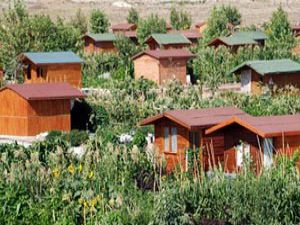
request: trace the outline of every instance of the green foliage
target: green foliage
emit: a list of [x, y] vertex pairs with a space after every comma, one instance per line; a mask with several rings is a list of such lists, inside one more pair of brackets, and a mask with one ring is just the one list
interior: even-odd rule
[[15, 1], [8, 10], [3, 13], [0, 18], [1, 23], [0, 30], [0, 40], [1, 44], [0, 53], [0, 57], [3, 68], [6, 72], [6, 76], [11, 79], [15, 79], [22, 71], [16, 57], [24, 52], [33, 51], [58, 51], [71, 50], [76, 51], [80, 48], [82, 43], [80, 31], [71, 25], [64, 23], [60, 18], [54, 23], [48, 16], [40, 15], [29, 16], [26, 8], [22, 1]]
[[171, 24], [173, 29], [179, 30], [190, 29], [191, 25], [191, 16], [186, 12], [182, 11], [178, 12], [174, 7], [171, 10], [170, 14], [170, 18]]
[[139, 20], [139, 16], [138, 12], [135, 8], [131, 8], [129, 11], [127, 18], [127, 22], [133, 24], [138, 24]]
[[211, 10], [210, 15], [207, 21], [207, 28], [205, 29], [203, 39], [204, 43], [206, 43], [211, 40], [220, 36], [228, 35], [231, 32], [228, 28], [228, 23], [232, 23], [232, 24], [236, 25], [240, 23], [241, 16], [237, 9], [235, 7], [229, 6], [223, 6], [217, 7], [216, 6]]
[[158, 15], [151, 14], [150, 16], [145, 19], [140, 19], [138, 24], [137, 33], [138, 39], [141, 44], [143, 44], [147, 37], [148, 38], [151, 34], [156, 33], [166, 33], [166, 21], [163, 19], [158, 17]]
[[90, 106], [92, 109], [91, 114], [89, 120], [89, 129], [93, 132], [95, 132], [99, 126], [102, 127], [107, 126], [109, 123], [109, 115], [104, 107], [100, 105], [96, 104], [90, 104]]
[[98, 9], [94, 9], [91, 13], [90, 20], [90, 29], [92, 33], [104, 33], [108, 32], [108, 29], [110, 24], [108, 19], [105, 13]]
[[70, 145], [76, 147], [81, 145], [82, 144], [86, 143], [88, 141], [89, 137], [86, 131], [72, 130], [71, 131], [71, 132], [65, 135], [65, 139], [70, 142]]
[[71, 19], [71, 25], [75, 28], [76, 28], [81, 32], [79, 33], [83, 34], [87, 33], [88, 29], [88, 22], [86, 17], [81, 10], [82, 9], [78, 9], [75, 16]]
[[271, 19], [265, 26], [265, 30], [268, 38], [266, 44], [265, 53], [264, 51], [264, 56], [266, 59], [281, 58], [287, 58], [291, 57], [291, 51], [294, 46], [295, 46], [296, 42], [291, 29], [287, 14], [280, 6], [277, 11], [273, 13]]
[[145, 147], [147, 143], [146, 138], [146, 134], [140, 129], [138, 129], [138, 131], [137, 129], [133, 138], [132, 144], [135, 145], [140, 148], [144, 148]]

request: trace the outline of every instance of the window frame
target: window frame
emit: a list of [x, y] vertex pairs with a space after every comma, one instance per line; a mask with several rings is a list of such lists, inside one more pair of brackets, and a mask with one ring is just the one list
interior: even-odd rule
[[165, 153], [177, 154], [178, 152], [178, 128], [175, 126], [163, 126], [163, 140], [164, 144], [163, 148]]

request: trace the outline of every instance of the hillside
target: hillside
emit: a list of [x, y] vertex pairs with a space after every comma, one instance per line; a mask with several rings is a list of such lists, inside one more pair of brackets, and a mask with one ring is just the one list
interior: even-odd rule
[[[26, 3], [31, 13], [44, 13], [48, 14], [53, 18], [58, 16], [68, 18], [75, 14], [76, 10], [80, 8], [87, 14], [91, 10], [95, 8], [101, 8], [108, 14], [111, 20], [111, 23], [115, 23], [124, 21], [126, 17], [128, 9], [131, 7], [137, 8], [141, 15], [147, 15], [151, 13], [156, 13], [168, 19], [169, 10], [173, 4], [191, 13], [194, 22], [205, 20], [207, 17], [211, 8], [215, 5], [226, 4], [231, 4], [237, 7], [242, 15], [244, 25], [245, 24], [261, 24], [269, 18], [272, 12], [281, 4], [288, 13], [292, 23], [300, 22], [300, 14], [298, 13], [300, 9], [300, 1], [296, 0], [205, 0], [158, 0], [160, 1], [152, 0], [113, 0], [63, 0], [26, 0]], [[7, 8], [9, 0], [0, 0], [0, 4], [1, 8]]]

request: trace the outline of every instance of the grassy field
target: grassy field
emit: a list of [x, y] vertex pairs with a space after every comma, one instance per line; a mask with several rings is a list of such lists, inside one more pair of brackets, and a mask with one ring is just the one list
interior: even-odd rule
[[[126, 0], [128, 1], [120, 0], [41, 0], [26, 0], [26, 3], [31, 13], [44, 13], [48, 14], [53, 18], [59, 16], [67, 19], [71, 17], [75, 14], [76, 10], [80, 8], [87, 14], [94, 8], [99, 8], [105, 11], [109, 16], [111, 23], [116, 23], [125, 21], [128, 9], [135, 6], [143, 17], [152, 13], [157, 13], [164, 18], [168, 18], [170, 8], [174, 5], [178, 8], [182, 8], [189, 12], [192, 16], [194, 23], [198, 21], [202, 21], [206, 19], [210, 10], [214, 5], [229, 4], [236, 6], [242, 14], [243, 24], [261, 24], [267, 20], [275, 9], [281, 4], [289, 16], [292, 23], [300, 22], [300, 14], [298, 13], [300, 9], [300, 0], [208, 0], [204, 3], [202, 2], [206, 0]], [[0, 4], [1, 8], [7, 8], [10, 1], [12, 0], [0, 0]]]

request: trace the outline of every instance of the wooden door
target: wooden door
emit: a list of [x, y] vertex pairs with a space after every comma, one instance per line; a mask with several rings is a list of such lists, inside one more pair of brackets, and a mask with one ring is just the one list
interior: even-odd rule
[[242, 70], [241, 79], [241, 92], [246, 93], [250, 93], [251, 91], [251, 70], [244, 70], [243, 72]]

